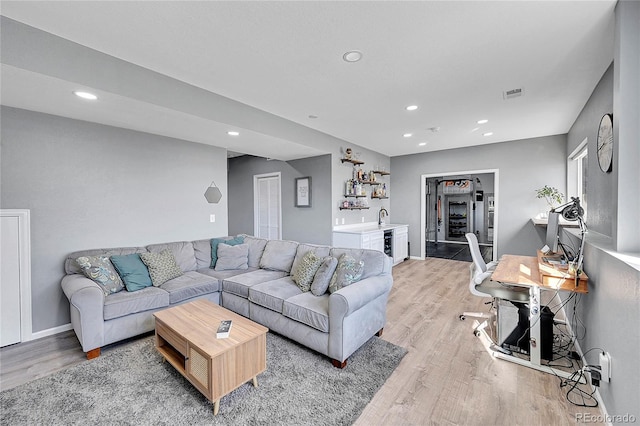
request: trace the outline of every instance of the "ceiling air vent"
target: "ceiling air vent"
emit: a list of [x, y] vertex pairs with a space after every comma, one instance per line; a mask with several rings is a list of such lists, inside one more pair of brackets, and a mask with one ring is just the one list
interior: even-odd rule
[[505, 100], [515, 98], [524, 95], [524, 89], [522, 88], [518, 88], [509, 90], [503, 92], [503, 97]]

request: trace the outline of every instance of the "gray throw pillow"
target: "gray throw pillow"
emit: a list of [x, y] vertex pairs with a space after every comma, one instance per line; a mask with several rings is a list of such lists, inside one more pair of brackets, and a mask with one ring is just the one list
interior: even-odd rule
[[322, 265], [318, 269], [314, 277], [313, 281], [311, 285], [311, 292], [317, 296], [321, 296], [327, 292], [331, 279], [335, 271], [338, 264], [338, 260], [332, 256], [328, 256], [323, 259]]
[[331, 279], [329, 286], [329, 292], [334, 293], [342, 288], [359, 281], [362, 275], [364, 267], [364, 263], [362, 260], [358, 260], [346, 253], [340, 256], [336, 270]]
[[232, 270], [244, 270], [248, 269], [248, 252], [249, 248], [248, 244], [230, 245], [221, 242], [217, 247], [217, 261], [214, 269], [217, 271]]
[[141, 253], [140, 257], [144, 264], [147, 266], [153, 285], [157, 287], [172, 279], [176, 278], [184, 274], [177, 264], [174, 256], [170, 250], [166, 249], [158, 253]]
[[303, 257], [292, 272], [291, 278], [303, 292], [310, 291], [312, 282], [317, 271], [323, 260], [317, 256], [315, 252], [309, 250]]
[[83, 274], [88, 278], [96, 282], [106, 296], [113, 293], [116, 293], [124, 289], [123, 283], [120, 277], [114, 268], [108, 256], [84, 256], [76, 258], [76, 262], [82, 270]]

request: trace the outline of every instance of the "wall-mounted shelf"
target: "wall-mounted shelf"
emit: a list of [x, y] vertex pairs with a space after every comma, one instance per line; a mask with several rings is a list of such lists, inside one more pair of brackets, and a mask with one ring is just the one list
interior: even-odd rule
[[358, 181], [362, 184], [375, 185], [380, 185], [381, 183], [382, 182], [372, 181]]
[[373, 171], [374, 174], [384, 175], [382, 176], [390, 175], [390, 172], [384, 171]]
[[340, 210], [358, 210], [369, 209], [369, 207], [339, 207]]
[[387, 199], [390, 197], [384, 196], [373, 196], [372, 194], [371, 198], [374, 199]]
[[342, 158], [341, 161], [343, 163], [347, 162], [352, 164], [355, 165], [360, 165], [364, 164], [364, 162], [359, 160], [350, 159]]
[[362, 198], [367, 196], [366, 194], [362, 195], [358, 195], [344, 194], [346, 195], [342, 195], [346, 198]]

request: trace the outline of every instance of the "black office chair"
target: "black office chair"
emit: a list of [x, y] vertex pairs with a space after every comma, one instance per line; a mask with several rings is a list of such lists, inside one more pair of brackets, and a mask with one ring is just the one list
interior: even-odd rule
[[[468, 317], [481, 318], [485, 319], [478, 326], [474, 328], [474, 333], [477, 337], [484, 328], [491, 324], [495, 323], [496, 314], [494, 313], [497, 306], [497, 300], [500, 299], [516, 302], [529, 303], [529, 294], [528, 289], [522, 287], [510, 286], [496, 282], [491, 280], [491, 276], [498, 263], [494, 262], [486, 264], [481, 254], [477, 238], [475, 234], [467, 232], [466, 236], [472, 256], [473, 262], [470, 266], [470, 274], [469, 289], [472, 294], [481, 297], [491, 297], [492, 313], [472, 312], [464, 312], [459, 316], [460, 320], [464, 320]], [[488, 334], [487, 336], [494, 345], [493, 350], [506, 351], [498, 347]]]

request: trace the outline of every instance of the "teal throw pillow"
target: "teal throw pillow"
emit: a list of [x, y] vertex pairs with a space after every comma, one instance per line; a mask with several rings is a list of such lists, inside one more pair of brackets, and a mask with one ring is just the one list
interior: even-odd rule
[[342, 288], [359, 281], [363, 273], [364, 263], [362, 260], [357, 260], [353, 257], [345, 253], [346, 254], [341, 255], [338, 261], [338, 265], [331, 279], [329, 286], [329, 292], [334, 293]]
[[215, 268], [218, 256], [217, 255], [217, 249], [219, 244], [222, 243], [232, 246], [238, 245], [244, 243], [244, 237], [240, 236], [231, 239], [215, 238], [211, 239], [211, 261], [210, 268], [213, 269]]
[[121, 279], [108, 257], [109, 256], [84, 256], [76, 258], [76, 262], [82, 270], [85, 276], [98, 284], [106, 296], [110, 294], [119, 292], [125, 288]]
[[124, 282], [126, 289], [131, 292], [152, 286], [152, 282], [147, 267], [142, 261], [138, 253], [126, 255], [114, 255], [109, 258]]
[[314, 251], [308, 251], [302, 258], [293, 272], [291, 278], [303, 292], [311, 291], [311, 285], [315, 275], [324, 260], [319, 258]]
[[145, 265], [147, 266], [153, 285], [157, 287], [172, 279], [176, 278], [184, 274], [184, 273], [177, 264], [173, 254], [170, 250], [166, 249], [158, 253], [141, 253], [140, 256]]

